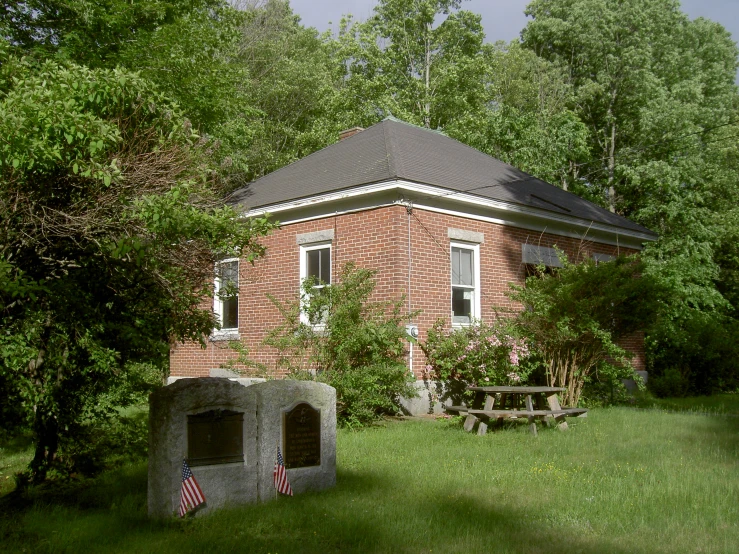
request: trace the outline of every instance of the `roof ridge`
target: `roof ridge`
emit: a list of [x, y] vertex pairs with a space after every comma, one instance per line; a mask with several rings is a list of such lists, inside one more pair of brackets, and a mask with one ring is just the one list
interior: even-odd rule
[[[344, 139], [339, 139], [303, 157], [294, 160], [284, 165], [273, 171], [271, 171], [254, 179], [245, 185], [246, 186], [253, 184], [260, 180], [264, 177], [273, 175], [282, 171], [290, 167], [294, 164], [317, 155], [325, 150], [342, 143], [342, 142], [351, 140], [362, 133], [382, 123], [382, 120]], [[235, 193], [245, 187], [241, 187], [233, 192]]]
[[388, 121], [398, 123], [421, 130], [431, 132], [445, 137], [450, 138], [446, 133], [438, 129], [434, 129], [412, 123], [402, 120], [391, 115], [385, 117], [381, 122]]

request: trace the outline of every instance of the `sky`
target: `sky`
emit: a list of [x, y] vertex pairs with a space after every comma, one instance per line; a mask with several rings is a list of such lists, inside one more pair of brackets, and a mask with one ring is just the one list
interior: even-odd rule
[[[500, 40], [509, 41], [519, 36], [520, 32], [527, 23], [527, 19], [523, 12], [530, 0], [468, 0], [463, 3], [463, 8], [482, 15], [482, 22], [487, 41], [492, 42]], [[321, 31], [329, 29], [336, 31], [342, 14], [350, 13], [357, 19], [364, 20], [369, 16], [377, 2], [376, 0], [290, 0], [293, 11], [300, 16], [305, 26], [314, 27]], [[739, 40], [739, 0], [681, 0], [682, 10], [692, 18], [703, 17], [719, 22], [731, 33], [734, 40]], [[329, 25], [330, 20], [334, 25]]]

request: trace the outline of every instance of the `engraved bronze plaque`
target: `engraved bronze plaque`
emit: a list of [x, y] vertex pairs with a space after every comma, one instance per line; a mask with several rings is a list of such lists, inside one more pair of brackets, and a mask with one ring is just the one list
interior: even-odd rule
[[299, 403], [292, 410], [283, 412], [283, 445], [285, 468], [296, 468], [316, 466], [320, 466], [321, 462], [320, 410], [313, 408], [309, 403]]
[[214, 410], [194, 415], [188, 415], [188, 462], [190, 466], [198, 466], [231, 463], [244, 461], [243, 445], [243, 413], [226, 410]]

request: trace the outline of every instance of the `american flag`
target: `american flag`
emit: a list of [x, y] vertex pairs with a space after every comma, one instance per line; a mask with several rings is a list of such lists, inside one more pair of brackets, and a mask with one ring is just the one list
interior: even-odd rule
[[186, 462], [183, 458], [181, 495], [179, 511], [179, 516], [183, 518], [188, 511], [205, 502], [205, 498], [200, 487]]
[[292, 496], [293, 492], [287, 478], [287, 474], [282, 455], [279, 446], [277, 448], [277, 459], [274, 470], [274, 485], [277, 491], [280, 493]]

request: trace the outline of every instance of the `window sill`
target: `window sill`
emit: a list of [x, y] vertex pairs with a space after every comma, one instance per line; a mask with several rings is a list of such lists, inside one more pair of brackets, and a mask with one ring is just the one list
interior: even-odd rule
[[209, 340], [213, 342], [222, 341], [231, 341], [240, 339], [240, 335], [237, 329], [231, 330], [215, 330], [210, 334]]

